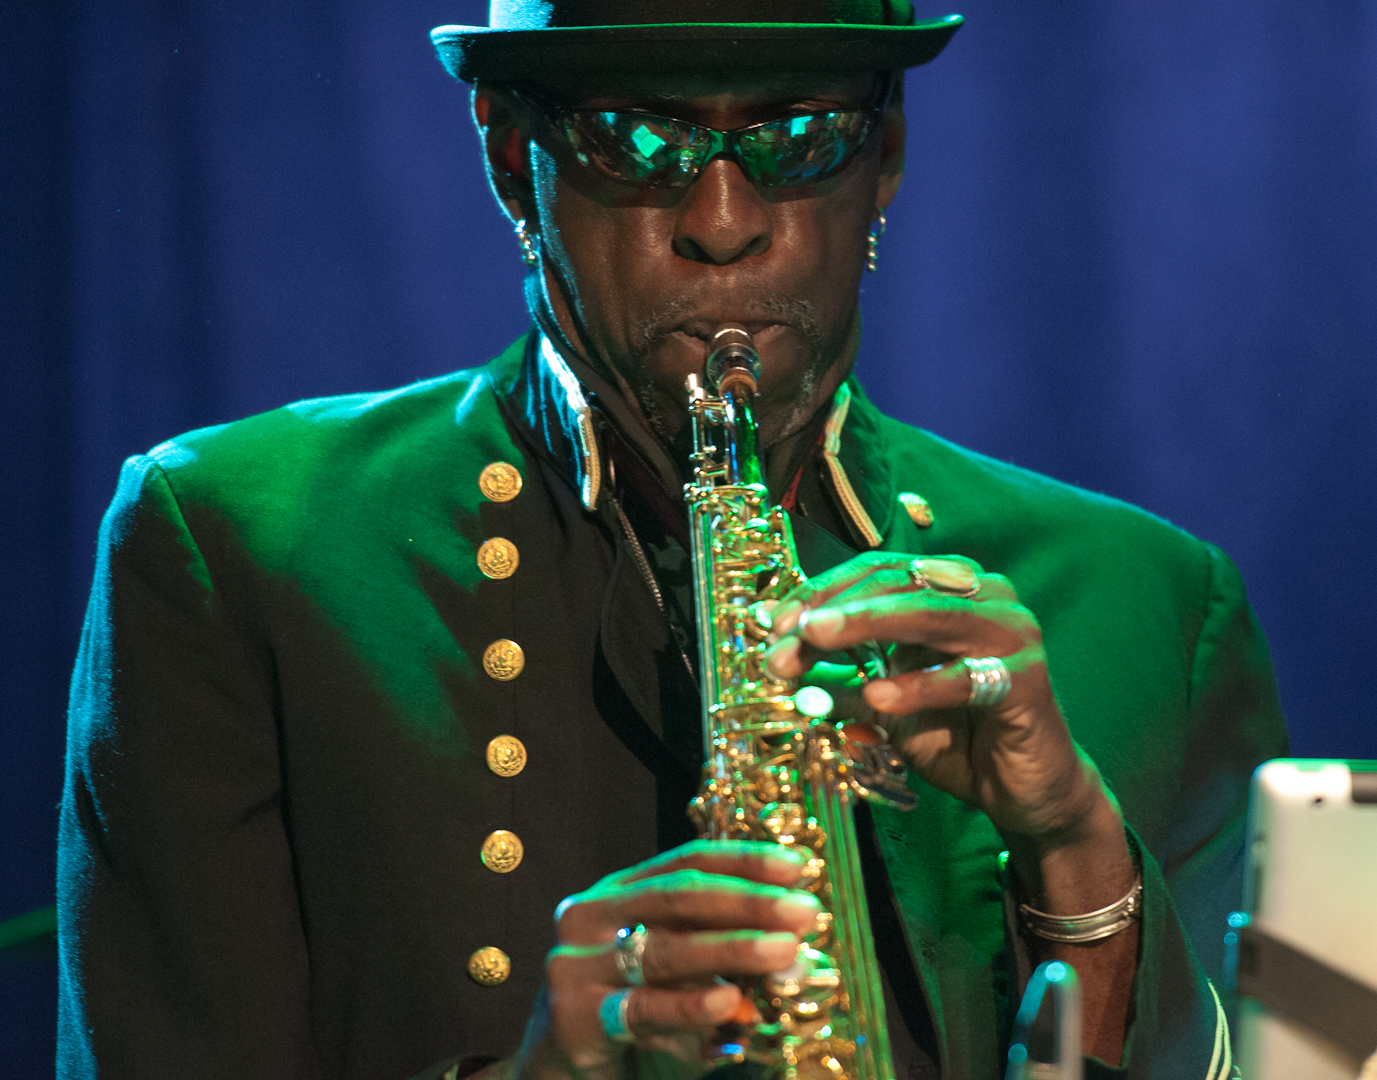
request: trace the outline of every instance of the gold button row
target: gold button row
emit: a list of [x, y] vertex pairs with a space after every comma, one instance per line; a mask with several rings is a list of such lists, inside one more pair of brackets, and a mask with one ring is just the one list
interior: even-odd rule
[[[510, 873], [519, 866], [526, 852], [518, 835], [506, 829], [496, 829], [483, 840], [482, 861], [492, 873]], [[513, 575], [521, 562], [521, 551], [505, 536], [492, 536], [478, 548], [478, 569], [490, 579], [502, 580]], [[499, 682], [512, 682], [526, 666], [526, 655], [517, 643], [507, 638], [499, 638], [483, 650], [483, 670]], [[521, 472], [503, 461], [493, 461], [478, 476], [478, 488], [486, 499], [507, 504], [521, 492]], [[468, 957], [468, 976], [481, 986], [497, 986], [511, 977], [512, 959], [494, 945], [488, 945]], [[513, 777], [526, 767], [526, 748], [516, 736], [498, 736], [487, 744], [487, 767], [501, 777]]]
[[[508, 830], [496, 830], [485, 839], [481, 853], [483, 864], [496, 873], [509, 873], [520, 865], [525, 852], [518, 836]], [[511, 576], [519, 566], [519, 552], [515, 544], [503, 537], [492, 537], [479, 547], [476, 557], [480, 571], [487, 577], [500, 580]], [[511, 975], [511, 960], [504, 951], [493, 945], [474, 950], [467, 963], [468, 976], [482, 986], [496, 986], [505, 982]], [[507, 502], [515, 498], [522, 488], [522, 475], [514, 466], [501, 461], [491, 463], [482, 470], [478, 482], [482, 496], [494, 502]], [[524, 654], [517, 642], [500, 638], [485, 649], [482, 660], [485, 673], [501, 682], [515, 679], [524, 667]], [[498, 776], [509, 777], [519, 774], [527, 763], [527, 752], [520, 740], [509, 734], [491, 739], [487, 747], [486, 759], [489, 769]]]

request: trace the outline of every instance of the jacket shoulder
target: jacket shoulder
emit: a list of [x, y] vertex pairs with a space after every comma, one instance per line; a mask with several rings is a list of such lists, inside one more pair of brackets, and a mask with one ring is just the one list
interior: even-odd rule
[[506, 366], [520, 360], [524, 343], [520, 340], [491, 363], [386, 392], [307, 400], [234, 422], [180, 435], [127, 462], [107, 519], [110, 540], [132, 536], [136, 524], [173, 520], [213, 569], [231, 564], [300, 573], [313, 562], [325, 567], [321, 552], [332, 551], [348, 565], [339, 573], [366, 574], [363, 562], [401, 537], [416, 544], [477, 530], [484, 501], [477, 479], [489, 462], [506, 461], [524, 472], [524, 458], [503, 415], [494, 386]]
[[164, 473], [177, 498], [220, 503], [260, 502], [271, 493], [275, 501], [306, 493], [325, 483], [337, 488], [365, 488], [406, 479], [408, 473], [423, 473], [442, 460], [451, 472], [472, 456], [489, 455], [478, 467], [499, 457], [520, 454], [508, 435], [493, 388], [493, 377], [520, 355], [523, 344], [520, 340], [492, 362], [392, 390], [304, 400], [240, 420], [184, 433], [151, 449], [146, 456]]
[[1199, 571], [1210, 558], [1210, 546], [1167, 520], [1122, 500], [1085, 489], [957, 445], [932, 433], [885, 416], [881, 421], [889, 453], [891, 474], [898, 488], [910, 485], [933, 506], [936, 534], [957, 534], [988, 550], [1046, 550], [1049, 546], [1112, 559], [1146, 559], [1156, 566], [1169, 563]]

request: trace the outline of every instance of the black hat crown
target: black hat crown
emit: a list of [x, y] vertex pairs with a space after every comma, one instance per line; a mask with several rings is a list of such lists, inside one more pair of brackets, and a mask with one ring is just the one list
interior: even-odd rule
[[916, 22], [911, 0], [491, 0], [489, 26], [439, 26], [430, 33], [441, 60], [456, 79], [517, 81], [584, 72], [683, 72], [736, 69], [743, 72], [804, 71], [839, 73], [901, 69], [933, 60], [963, 22], [956, 14], [928, 22]]

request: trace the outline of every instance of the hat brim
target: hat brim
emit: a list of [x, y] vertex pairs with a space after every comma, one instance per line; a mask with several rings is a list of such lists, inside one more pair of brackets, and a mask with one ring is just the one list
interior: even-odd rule
[[430, 35], [442, 63], [455, 78], [465, 81], [537, 81], [565, 75], [613, 71], [667, 73], [736, 70], [746, 73], [793, 72], [844, 73], [901, 69], [925, 64], [937, 56], [964, 21], [957, 14], [932, 22], [898, 26], [865, 24], [684, 23], [508, 30], [474, 26], [439, 26]]

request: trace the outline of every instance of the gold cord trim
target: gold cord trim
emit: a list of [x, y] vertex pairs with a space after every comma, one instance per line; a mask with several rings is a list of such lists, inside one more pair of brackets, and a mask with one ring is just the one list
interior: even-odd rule
[[601, 476], [600, 456], [592, 418], [592, 412], [577, 378], [547, 337], [541, 336], [541, 354], [556, 376], [565, 392], [570, 408], [578, 418], [580, 447], [584, 471], [581, 489], [581, 500], [586, 510], [593, 511], [596, 507], [600, 490]]
[[1206, 1080], [1229, 1080], [1232, 1073], [1232, 1056], [1231, 1039], [1227, 1019], [1218, 994], [1210, 980], [1206, 979], [1216, 1007], [1216, 1024], [1214, 1046], [1211, 1061], [1206, 1074]]
[[845, 510], [868, 546], [874, 548], [881, 544], [882, 538], [853, 488], [839, 459], [841, 432], [848, 414], [852, 395], [844, 382], [836, 392], [831, 413], [825, 426], [823, 453], [834, 486]]

